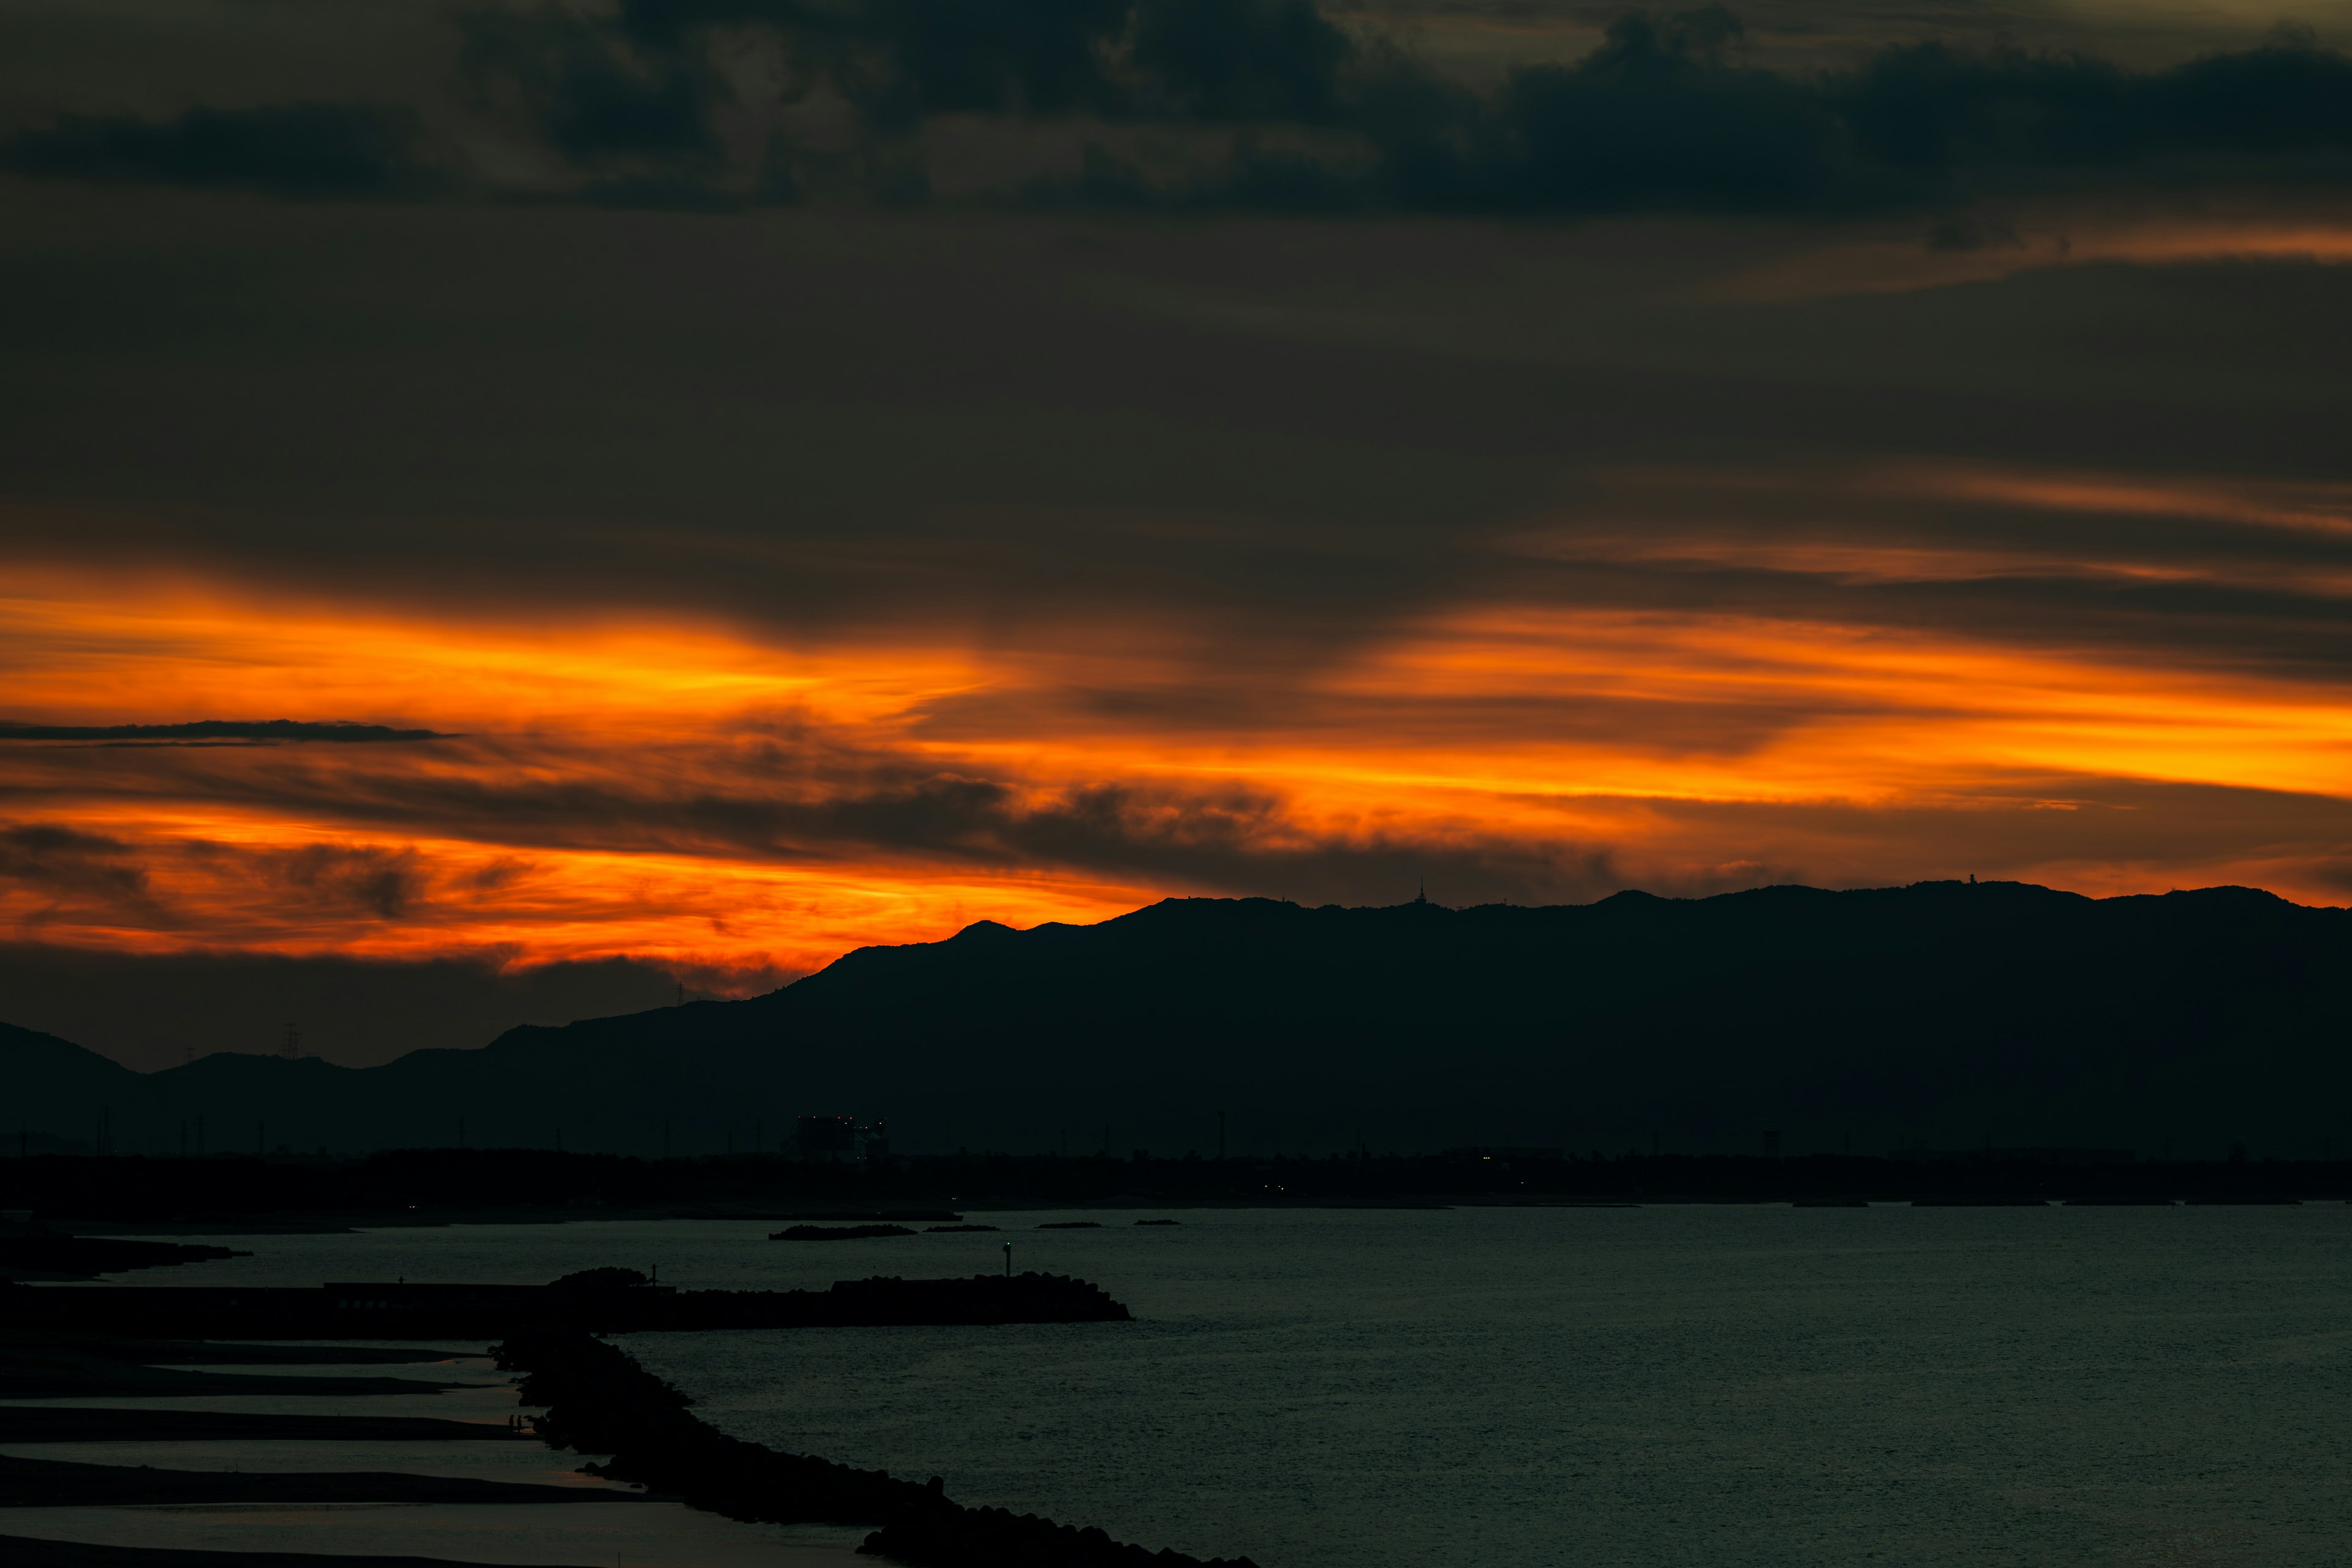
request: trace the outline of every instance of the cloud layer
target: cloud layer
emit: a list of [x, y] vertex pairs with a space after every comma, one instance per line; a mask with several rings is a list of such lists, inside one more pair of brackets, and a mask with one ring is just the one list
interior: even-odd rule
[[117, 744], [274, 743], [290, 742], [324, 742], [335, 743], [380, 743], [450, 738], [433, 731], [333, 721], [304, 722], [282, 720], [236, 721], [205, 720], [174, 723], [100, 725], [35, 724], [0, 721], [0, 742], [83, 742]]
[[[1478, 79], [1442, 67], [1401, 37], [1293, 0], [629, 0], [611, 10], [485, 4], [446, 13], [455, 40], [437, 79], [408, 82], [412, 101], [340, 102], [310, 96], [233, 108], [201, 101], [170, 115], [68, 113], [0, 145], [0, 164], [37, 177], [257, 190], [299, 199], [516, 198], [721, 209], [808, 200], [910, 203], [939, 194], [953, 163], [965, 194], [1058, 205], [1552, 216], [1647, 210], [1837, 213], [1969, 202], [1990, 191], [2134, 174], [2171, 184], [2343, 183], [2352, 164], [2352, 62], [2305, 28], [2282, 26], [2262, 44], [2138, 70], [2070, 50], [1911, 40], [1808, 68], [1759, 62], [1740, 17], [1723, 8], [1621, 14], [1591, 47]], [[956, 150], [995, 125], [993, 175]], [[1031, 153], [1006, 159], [1006, 129], [1025, 128]]]
[[[199, 943], [402, 956], [497, 949], [544, 960], [642, 954], [707, 975], [796, 973], [857, 942], [940, 936], [970, 918], [1089, 919], [1169, 891], [1267, 894], [1311, 902], [1400, 900], [1424, 879], [1443, 901], [1580, 901], [1628, 886], [1695, 893], [1774, 880], [1892, 881], [1976, 872], [2111, 891], [2237, 880], [2328, 900], [2352, 868], [2352, 808], [2339, 795], [2352, 731], [2340, 629], [2352, 586], [2352, 492], [2324, 485], [2130, 481], [2121, 476], [1952, 466], [1597, 472], [1580, 509], [1488, 536], [1425, 606], [1285, 668], [1242, 643], [1157, 649], [1099, 639], [1083, 597], [1024, 633], [946, 648], [858, 637], [796, 648], [678, 625], [534, 631], [343, 605], [231, 615], [164, 594], [143, 601], [59, 575], [5, 628], [31, 699], [70, 704], [89, 674], [116, 694], [194, 689], [217, 706], [302, 688], [386, 719], [432, 721], [430, 744], [299, 746], [24, 746], [0, 751], [8, 815], [0, 911], [26, 939], [164, 948]], [[61, 650], [93, 646], [98, 626], [114, 648], [74, 676]]]
[[43, 129], [20, 134], [0, 150], [0, 163], [32, 176], [112, 183], [252, 189], [297, 199], [400, 197], [423, 194], [436, 183], [416, 157], [417, 117], [406, 109], [301, 102], [232, 110], [198, 107], [161, 121], [130, 117], [68, 116]]
[[1909, 14], [1841, 12], [1843, 45], [1760, 20], [1567, 16], [1402, 43], [1296, 4], [748, 4], [372, 12], [368, 46], [252, 39], [196, 68], [68, 69], [37, 49], [0, 60], [16, 175], [0, 193], [0, 925], [28, 951], [516, 972], [625, 959], [717, 991], [758, 990], [862, 943], [938, 938], [972, 921], [1095, 920], [1171, 892], [1454, 903], [2005, 875], [2104, 893], [2235, 881], [2333, 902], [2351, 889], [2352, 476], [2343, 463], [2352, 232], [2333, 193], [2342, 60], [2310, 37], [1918, 42]]

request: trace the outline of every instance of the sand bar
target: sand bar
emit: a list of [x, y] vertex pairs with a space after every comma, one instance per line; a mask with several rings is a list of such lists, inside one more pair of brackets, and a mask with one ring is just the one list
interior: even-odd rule
[[34, 1458], [0, 1458], [0, 1509], [61, 1506], [285, 1502], [416, 1502], [566, 1505], [636, 1502], [642, 1494], [620, 1489], [599, 1489], [387, 1471], [297, 1471], [279, 1473], [242, 1469], [179, 1470], [139, 1466], [112, 1466], [45, 1456]]
[[580, 1473], [579, 1466], [610, 1457], [553, 1449], [535, 1441], [514, 1443], [421, 1439], [378, 1440], [277, 1438], [215, 1438], [201, 1441], [110, 1440], [0, 1444], [0, 1458], [65, 1460], [87, 1464], [187, 1471], [237, 1471], [275, 1474], [394, 1471], [415, 1475], [599, 1489], [631, 1489], [621, 1483]]
[[[571, 1568], [870, 1568], [874, 1560], [855, 1555], [866, 1531], [854, 1528], [741, 1524], [662, 1500], [595, 1507], [484, 1504], [240, 1505], [10, 1509], [0, 1516], [6, 1535], [115, 1547], [160, 1547], [247, 1554], [286, 1552], [333, 1554], [339, 1568], [361, 1557], [415, 1557], [463, 1563]], [[0, 1543], [13, 1568], [17, 1560], [6, 1542]]]
[[359, 1415], [240, 1412], [199, 1409], [0, 1402], [0, 1444], [151, 1440], [212, 1441], [321, 1439], [349, 1441], [498, 1442], [540, 1446], [531, 1436], [499, 1420], [459, 1420], [406, 1415]]

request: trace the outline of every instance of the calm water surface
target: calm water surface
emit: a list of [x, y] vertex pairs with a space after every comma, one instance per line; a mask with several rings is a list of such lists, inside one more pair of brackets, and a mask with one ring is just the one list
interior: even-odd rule
[[590, 1264], [658, 1265], [665, 1284], [785, 1288], [866, 1275], [994, 1271], [1009, 1238], [1021, 1266], [1083, 1275], [1134, 1308], [1134, 1325], [633, 1335], [628, 1348], [698, 1398], [704, 1418], [746, 1438], [907, 1476], [943, 1475], [952, 1496], [1105, 1527], [1120, 1538], [1289, 1568], [1476, 1564], [2338, 1564], [2352, 1553], [2352, 1208], [2330, 1205], [2278, 1209], [1795, 1209], [1756, 1205], [1450, 1212], [1171, 1212], [1181, 1226], [1034, 1232], [1046, 1214], [990, 1215], [1006, 1233], [824, 1245], [768, 1244], [759, 1222], [628, 1222], [247, 1238], [256, 1258], [131, 1277], [126, 1282], [290, 1283], [372, 1278], [541, 1279]]

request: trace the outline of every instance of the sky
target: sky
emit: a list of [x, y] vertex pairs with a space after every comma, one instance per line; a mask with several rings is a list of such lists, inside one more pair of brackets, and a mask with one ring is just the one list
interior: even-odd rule
[[204, 1048], [274, 1049], [287, 1021], [337, 1060], [482, 1041], [504, 1025], [769, 989], [861, 944], [937, 940], [976, 920], [1095, 921], [1171, 894], [1460, 904], [2000, 877], [2107, 895], [2238, 882], [2328, 905], [2352, 892], [2352, 467], [2344, 458], [2352, 307], [2352, 7], [1789, 4], [1649, 15], [1545, 1], [1318, 10], [1305, 0], [639, 0], [619, 5], [0, 0], [0, 1015], [152, 1068]]

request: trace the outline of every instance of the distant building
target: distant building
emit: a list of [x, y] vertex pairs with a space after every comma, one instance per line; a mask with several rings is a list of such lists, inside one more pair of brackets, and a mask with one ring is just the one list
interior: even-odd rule
[[796, 1121], [794, 1149], [797, 1159], [815, 1163], [847, 1163], [885, 1159], [889, 1152], [883, 1121], [878, 1119], [869, 1126], [843, 1116], [803, 1116]]
[[1564, 1158], [1564, 1149], [1558, 1147], [1524, 1146], [1470, 1146], [1445, 1149], [1440, 1152], [1444, 1157], [1465, 1159], [1559, 1161]]

